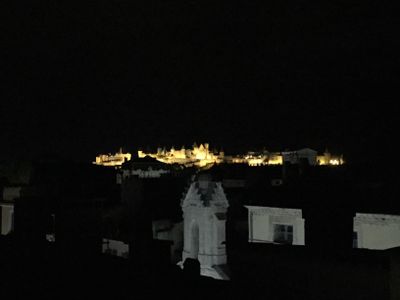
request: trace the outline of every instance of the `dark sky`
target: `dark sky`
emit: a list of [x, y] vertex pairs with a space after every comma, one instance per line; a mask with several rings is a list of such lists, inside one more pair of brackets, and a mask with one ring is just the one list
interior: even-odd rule
[[103, 0], [74, 4], [55, 1], [36, 1], [36, 5], [7, 0], [1, 2], [1, 90], [0, 118], [1, 156], [32, 157], [45, 154], [80, 155], [80, 160], [92, 159], [96, 153], [116, 151], [121, 145], [132, 151], [139, 147], [165, 145], [178, 147], [204, 141], [231, 151], [261, 147], [274, 150], [307, 146], [320, 150], [326, 148], [342, 152], [349, 158], [359, 160], [382, 157], [392, 146], [394, 119], [398, 113], [394, 106], [399, 57], [395, 10], [371, 2], [313, 5], [304, 1], [270, 1], [262, 6], [249, 5], [240, 7], [233, 3], [204, 5], [204, 1], [158, 1], [146, 4], [128, 0]]

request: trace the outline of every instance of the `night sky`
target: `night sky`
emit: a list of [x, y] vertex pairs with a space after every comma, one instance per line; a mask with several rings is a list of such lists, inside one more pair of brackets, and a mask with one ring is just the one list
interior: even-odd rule
[[73, 159], [91, 161], [98, 152], [115, 152], [121, 145], [131, 151], [147, 147], [192, 145], [193, 141], [206, 142], [230, 152], [266, 147], [269, 151], [308, 146], [320, 151], [327, 147], [334, 152], [343, 152], [348, 159], [358, 160], [381, 159], [393, 150], [394, 118], [397, 114], [394, 104], [398, 76], [399, 50], [395, 10], [363, 1], [362, 5], [349, 3], [316, 5], [302, 1], [270, 1], [260, 6], [249, 4], [242, 8], [233, 3], [207, 4], [203, 1], [160, 1], [144, 4], [138, 1], [118, 0], [81, 1], [86, 4], [64, 4], [58, 1], [36, 1], [35, 5], [16, 1], [1, 1], [0, 72], [1, 76], [0, 131], [2, 157], [31, 158], [42, 155], [77, 156]]

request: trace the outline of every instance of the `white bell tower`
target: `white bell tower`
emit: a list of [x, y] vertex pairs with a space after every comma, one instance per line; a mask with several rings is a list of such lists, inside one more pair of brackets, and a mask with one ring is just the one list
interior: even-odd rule
[[198, 259], [201, 266], [201, 275], [208, 276], [218, 279], [228, 279], [226, 275], [219, 266], [225, 265], [227, 261], [225, 241], [225, 233], [226, 213], [229, 205], [221, 183], [213, 181], [210, 175], [206, 174], [201, 174], [192, 182], [186, 194], [182, 199], [181, 206], [183, 211], [184, 227], [184, 246], [182, 256], [182, 263], [188, 258]]

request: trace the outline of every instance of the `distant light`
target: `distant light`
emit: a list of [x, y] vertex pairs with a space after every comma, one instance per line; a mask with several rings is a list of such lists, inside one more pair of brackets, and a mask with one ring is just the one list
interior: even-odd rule
[[339, 160], [335, 159], [331, 159], [330, 161], [329, 159], [329, 164], [332, 165], [339, 165], [340, 164]]

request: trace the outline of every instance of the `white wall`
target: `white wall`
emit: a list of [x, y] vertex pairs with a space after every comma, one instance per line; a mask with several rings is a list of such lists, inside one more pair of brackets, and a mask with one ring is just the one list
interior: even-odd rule
[[14, 206], [11, 204], [4, 204], [4, 203], [0, 205], [1, 207], [1, 212], [2, 216], [1, 221], [1, 233], [2, 235], [6, 235], [11, 232], [13, 228], [12, 219], [14, 211]]
[[[185, 210], [184, 215], [184, 247], [182, 255], [183, 262], [187, 257], [198, 258], [202, 266], [212, 266], [225, 264], [227, 259], [226, 257], [225, 232], [225, 220], [220, 220], [217, 218], [215, 213], [226, 213], [226, 208], [219, 209], [214, 207], [198, 208], [192, 208], [192, 207]], [[199, 249], [198, 257], [192, 257], [192, 242], [193, 226], [198, 226], [199, 232], [198, 240], [199, 244]]]
[[354, 230], [358, 236], [357, 247], [371, 249], [382, 250], [400, 246], [400, 216], [377, 214], [368, 214], [356, 213], [354, 220]]
[[273, 243], [274, 227], [275, 224], [289, 225], [293, 226], [293, 245], [305, 245], [304, 219], [302, 217], [302, 213], [301, 209], [279, 208], [251, 206], [246, 206], [248, 209], [249, 235], [249, 242]]

